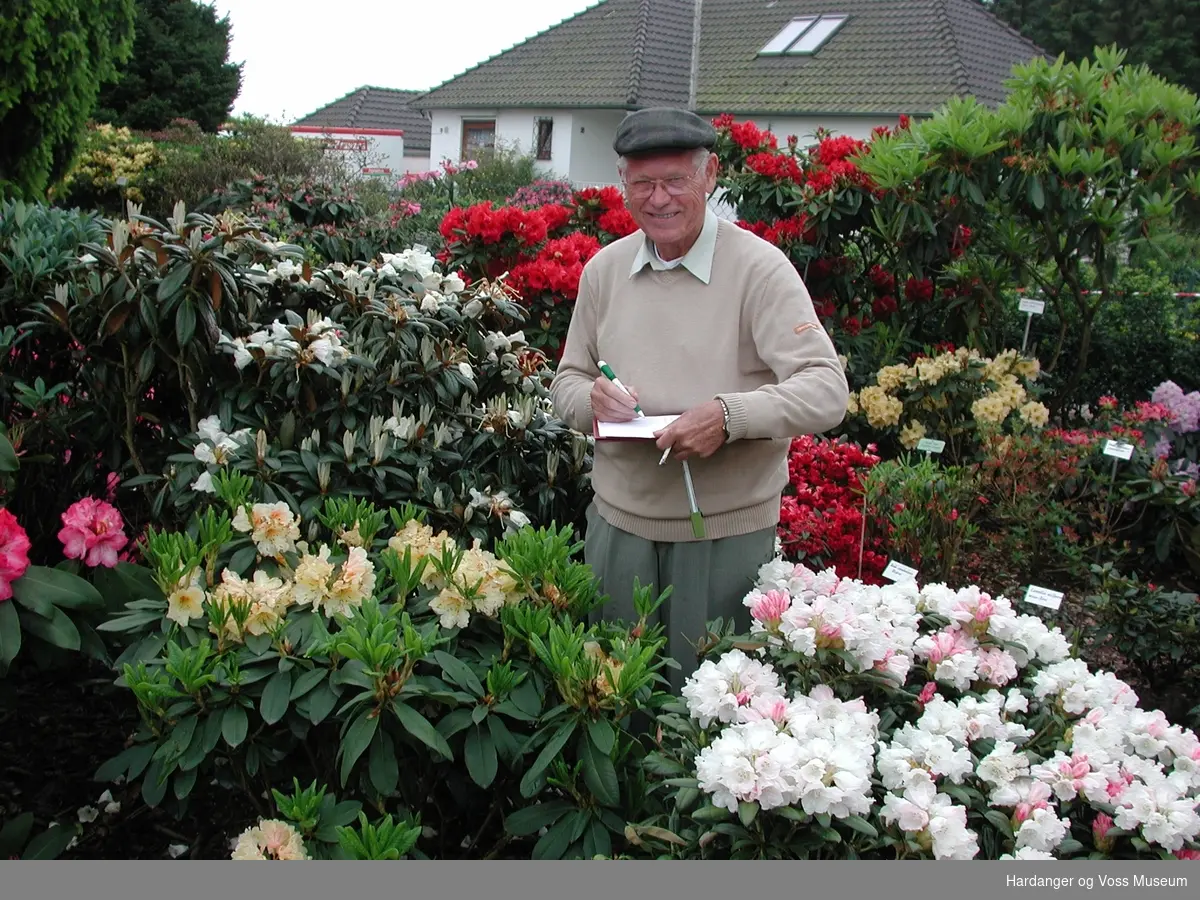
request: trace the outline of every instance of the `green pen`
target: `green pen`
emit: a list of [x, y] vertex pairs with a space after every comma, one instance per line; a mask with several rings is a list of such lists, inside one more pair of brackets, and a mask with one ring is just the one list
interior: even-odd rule
[[[604, 360], [598, 360], [598, 366], [601, 372], [623, 392], [632, 397], [631, 393], [623, 384], [613, 371]], [[640, 418], [645, 416], [640, 406], [635, 400], [635, 405], [634, 409]]]

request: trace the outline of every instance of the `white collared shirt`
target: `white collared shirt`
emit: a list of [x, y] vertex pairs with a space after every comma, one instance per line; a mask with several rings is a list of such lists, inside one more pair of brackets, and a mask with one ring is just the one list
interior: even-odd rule
[[682, 266], [705, 284], [709, 283], [716, 244], [718, 225], [718, 218], [710, 208], [706, 208], [704, 225], [699, 236], [688, 252], [678, 259], [670, 261], [662, 260], [650, 239], [645, 236], [631, 267], [630, 278], [634, 277], [647, 265], [656, 270], [667, 270]]

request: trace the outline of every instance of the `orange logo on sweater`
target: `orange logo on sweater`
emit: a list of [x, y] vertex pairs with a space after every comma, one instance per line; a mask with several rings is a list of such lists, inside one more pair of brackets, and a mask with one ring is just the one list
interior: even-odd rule
[[814, 323], [801, 323], [794, 328], [794, 332], [798, 335], [808, 330], [819, 327]]

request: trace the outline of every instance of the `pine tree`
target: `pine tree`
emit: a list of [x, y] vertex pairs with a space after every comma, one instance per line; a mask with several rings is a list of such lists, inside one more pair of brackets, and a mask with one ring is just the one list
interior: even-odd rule
[[137, 16], [133, 56], [121, 71], [120, 80], [102, 91], [96, 119], [141, 130], [162, 130], [175, 118], [192, 119], [205, 131], [214, 132], [226, 121], [241, 87], [241, 65], [228, 62], [231, 27], [228, 17], [218, 19], [214, 7], [191, 0], [137, 0]]

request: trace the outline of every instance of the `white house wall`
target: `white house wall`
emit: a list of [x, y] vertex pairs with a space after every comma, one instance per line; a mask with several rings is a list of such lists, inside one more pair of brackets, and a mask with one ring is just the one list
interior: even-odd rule
[[536, 119], [545, 117], [553, 120], [551, 159], [547, 161], [536, 161], [535, 166], [541, 174], [567, 177], [572, 160], [573, 132], [573, 117], [579, 113], [562, 109], [480, 110], [447, 109], [431, 111], [431, 141], [430, 160], [435, 167], [445, 158], [458, 162], [461, 158], [463, 121], [496, 119], [496, 140], [502, 145], [524, 153], [531, 153], [534, 149]]
[[579, 110], [574, 112], [571, 155], [569, 174], [571, 181], [581, 186], [613, 184], [617, 182], [617, 157], [611, 146], [617, 129], [625, 114], [621, 111], [599, 110]]
[[[821, 116], [819, 117], [755, 117], [751, 119], [760, 128], [770, 131], [776, 136], [781, 147], [790, 135], [797, 135], [801, 147], [814, 143], [814, 136], [818, 128], [824, 128], [838, 135], [844, 135], [863, 140], [869, 139], [873, 128], [882, 125], [893, 127], [898, 125], [898, 118], [876, 118], [852, 116]], [[745, 121], [747, 117], [735, 116], [736, 121]]]

